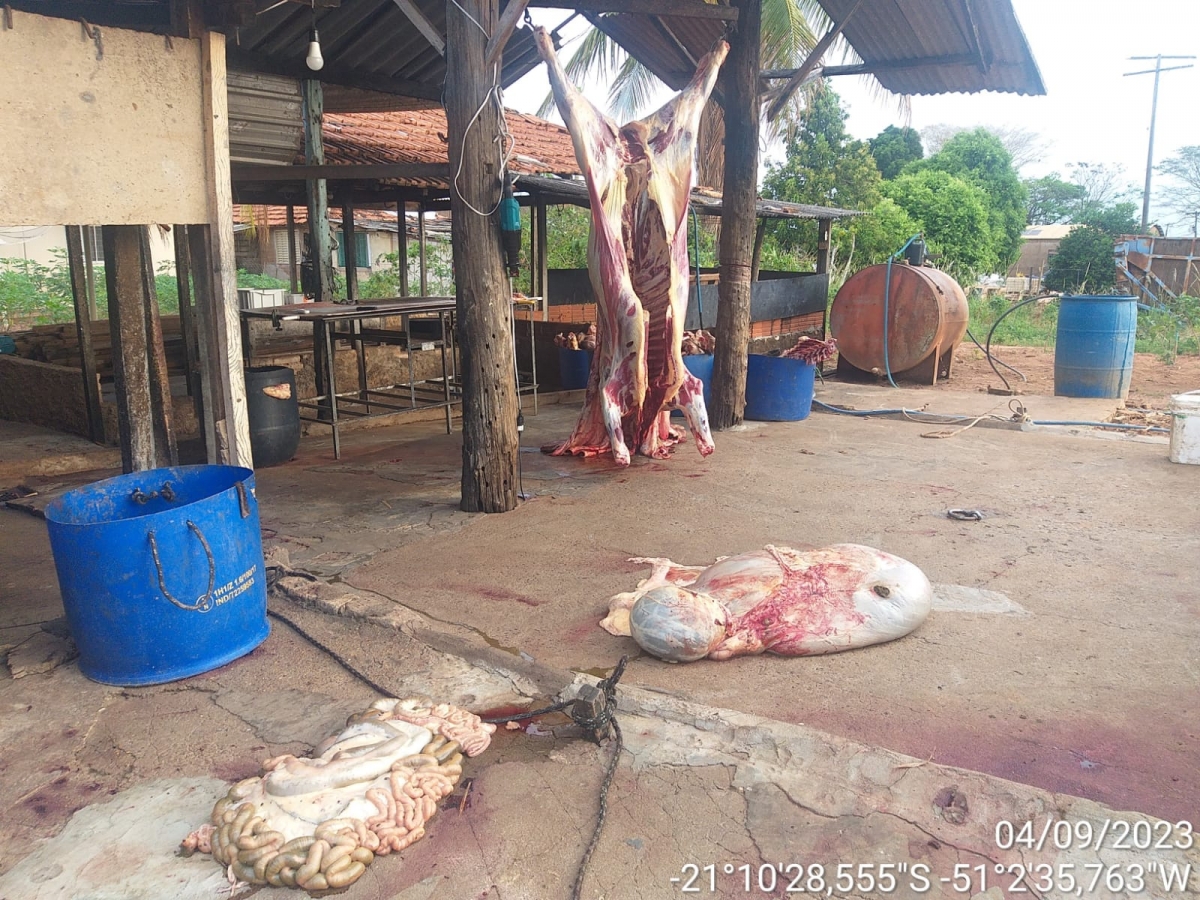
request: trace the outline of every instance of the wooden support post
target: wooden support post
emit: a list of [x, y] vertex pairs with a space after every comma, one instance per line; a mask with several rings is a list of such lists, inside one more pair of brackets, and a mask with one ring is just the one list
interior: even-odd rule
[[349, 303], [357, 303], [358, 298], [356, 239], [353, 205], [349, 202], [345, 202], [342, 208], [342, 243], [345, 266], [346, 298]]
[[818, 219], [818, 231], [816, 265], [816, 274], [829, 274], [832, 220], [826, 218]]
[[214, 348], [216, 344], [215, 303], [213, 299], [212, 265], [207, 226], [193, 226], [188, 227], [187, 235], [194, 287], [195, 309], [195, 322], [200, 389], [200, 412], [201, 432], [205, 442], [206, 458], [210, 463], [221, 461], [221, 452], [217, 441], [216, 423], [225, 419], [224, 392], [221, 388], [218, 366]]
[[425, 203], [418, 204], [419, 282], [420, 297], [428, 297], [427, 268], [427, 236], [425, 219], [426, 211]]
[[406, 223], [407, 201], [397, 201], [398, 238], [398, 262], [399, 284], [399, 295], [406, 298], [409, 294], [408, 258], [407, 227]]
[[156, 464], [149, 361], [147, 349], [146, 297], [142, 266], [142, 237], [144, 226], [103, 226], [103, 243], [119, 428], [123, 470], [127, 473], [155, 468]]
[[[310, 259], [316, 276], [316, 302], [327, 302], [334, 299], [327, 189], [325, 179], [308, 179], [306, 183], [308, 210], [308, 226]], [[322, 136], [323, 118], [323, 91], [321, 82], [313, 79], [302, 80], [304, 133], [305, 141], [305, 161], [307, 165], [324, 165], [325, 159]]]
[[[237, 297], [229, 148], [228, 96], [226, 72], [225, 37], [219, 32], [205, 31], [201, 34], [202, 100], [209, 224], [197, 232], [203, 234], [211, 293], [197, 296], [197, 307], [207, 304], [212, 327], [207, 351], [212, 379], [204, 384], [206, 395], [220, 390], [223, 397], [223, 416], [215, 420], [217, 458], [208, 460], [251, 468], [252, 462], [241, 341], [240, 315]], [[201, 264], [193, 252], [194, 269], [199, 270]]]
[[453, 252], [457, 298], [457, 328], [462, 359], [463, 433], [462, 495], [460, 505], [464, 511], [504, 512], [517, 506], [517, 399], [514, 381], [515, 363], [511, 338], [512, 309], [497, 221], [474, 214], [470, 209], [491, 209], [500, 198], [502, 173], [488, 166], [494, 155], [493, 139], [501, 127], [495, 104], [484, 102], [493, 85], [493, 71], [484, 71], [485, 36], [496, 31], [498, 0], [458, 0], [446, 7], [447, 37], [445, 100], [448, 127], [451, 171], [464, 173], [451, 194]]
[[175, 225], [174, 230], [174, 240], [176, 275], [178, 287], [181, 335], [183, 342], [188, 395], [192, 398], [194, 412], [199, 425], [202, 442], [207, 446], [207, 423], [204, 414], [203, 391], [200, 367], [200, 352], [194, 293], [192, 286], [192, 266], [188, 225]]
[[757, 223], [754, 238], [751, 267], [751, 282], [753, 283], [759, 280], [762, 247], [764, 241], [767, 222], [767, 218], [760, 218]]
[[743, 420], [750, 321], [752, 247], [755, 229], [759, 135], [759, 109], [757, 94], [760, 51], [761, 0], [734, 0], [738, 15], [738, 28], [731, 38], [731, 49], [723, 69], [725, 105], [726, 144], [724, 168], [724, 194], [719, 253], [720, 274], [715, 356], [710, 421], [714, 430], [726, 430]]
[[290, 294], [299, 293], [298, 258], [296, 246], [295, 206], [290, 203], [287, 207], [287, 233]]
[[95, 286], [95, 277], [93, 251], [95, 244], [96, 226], [83, 226], [82, 230], [86, 280], [87, 298], [88, 309], [92, 320], [94, 321], [99, 319]]
[[538, 284], [537, 295], [543, 297], [542, 308], [543, 321], [548, 320], [549, 299], [548, 294], [548, 273], [549, 269], [548, 258], [548, 208], [545, 199], [540, 197], [535, 202], [535, 207], [538, 211], [536, 241], [538, 248]]
[[156, 466], [178, 466], [178, 454], [174, 431], [172, 398], [158, 303], [153, 262], [150, 245], [149, 228], [144, 226], [141, 230], [141, 267], [143, 280], [144, 312], [146, 319], [147, 349], [149, 366], [151, 401], [151, 414], [155, 437], [155, 454]]
[[92, 343], [93, 300], [90, 304], [88, 287], [90, 265], [85, 247], [85, 231], [79, 226], [66, 226], [66, 238], [70, 279], [74, 304], [78, 342], [80, 351], [85, 405], [90, 440], [98, 444], [105, 443], [104, 425], [94, 349]]

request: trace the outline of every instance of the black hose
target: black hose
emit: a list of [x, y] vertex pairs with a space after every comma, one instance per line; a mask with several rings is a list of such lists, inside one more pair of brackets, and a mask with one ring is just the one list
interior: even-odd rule
[[[1028, 382], [1027, 377], [1019, 370], [1001, 360], [994, 360], [1020, 377], [1023, 381]], [[975, 337], [968, 328], [966, 332], [967, 337], [982, 351], [987, 355], [986, 349]]]
[[993, 370], [1002, 381], [1006, 390], [1012, 393], [1014, 389], [996, 366], [990, 350], [992, 338], [998, 326], [1008, 315], [1029, 304], [1057, 295], [1051, 294], [1041, 294], [1015, 304], [1001, 314], [991, 326], [986, 339], [984, 351]]

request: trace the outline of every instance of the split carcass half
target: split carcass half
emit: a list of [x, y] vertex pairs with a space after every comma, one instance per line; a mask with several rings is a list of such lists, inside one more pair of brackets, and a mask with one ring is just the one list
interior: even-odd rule
[[723, 41], [700, 61], [696, 74], [685, 90], [651, 116], [619, 127], [596, 108], [568, 81], [545, 29], [535, 29], [538, 48], [547, 65], [557, 106], [572, 136], [577, 158], [588, 184], [592, 215], [589, 242], [589, 270], [600, 313], [599, 337], [582, 412], [571, 436], [564, 442], [546, 447], [547, 453], [592, 456], [611, 451], [618, 465], [629, 465], [631, 450], [660, 459], [668, 455], [684, 433], [670, 424], [670, 409], [680, 408], [702, 456], [714, 451], [700, 381], [689, 373], [682, 361], [681, 344], [689, 287], [686, 217], [694, 175], [693, 155], [699, 120], [729, 46]]

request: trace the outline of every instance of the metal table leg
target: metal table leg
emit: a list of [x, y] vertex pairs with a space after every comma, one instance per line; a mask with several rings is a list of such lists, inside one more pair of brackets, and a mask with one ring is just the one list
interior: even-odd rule
[[363, 320], [356, 318], [351, 320], [351, 340], [356, 352], [359, 378], [359, 398], [365, 402], [366, 411], [369, 415], [371, 410], [369, 390], [365, 344], [361, 337]]
[[326, 359], [327, 393], [332, 430], [335, 459], [340, 459], [340, 437], [337, 410], [335, 362], [335, 349], [333, 332], [335, 328], [333, 320], [325, 320], [323, 324], [325, 333], [324, 338]]

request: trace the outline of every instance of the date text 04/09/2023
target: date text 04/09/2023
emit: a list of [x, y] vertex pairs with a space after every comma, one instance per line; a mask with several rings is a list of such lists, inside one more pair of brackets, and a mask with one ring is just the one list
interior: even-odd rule
[[925, 894], [938, 885], [941, 890], [971, 896], [997, 886], [1009, 894], [1029, 893], [1032, 898], [1052, 892], [1083, 897], [1101, 891], [1139, 893], [1147, 891], [1186, 894], [1193, 879], [1193, 865], [1149, 860], [1145, 863], [1105, 864], [956, 864], [951, 875], [935, 875], [926, 863], [840, 863], [835, 865], [813, 864], [685, 864], [680, 875], [669, 880], [683, 894], [739, 893], [833, 895], [854, 894], [888, 894], [898, 891]]

